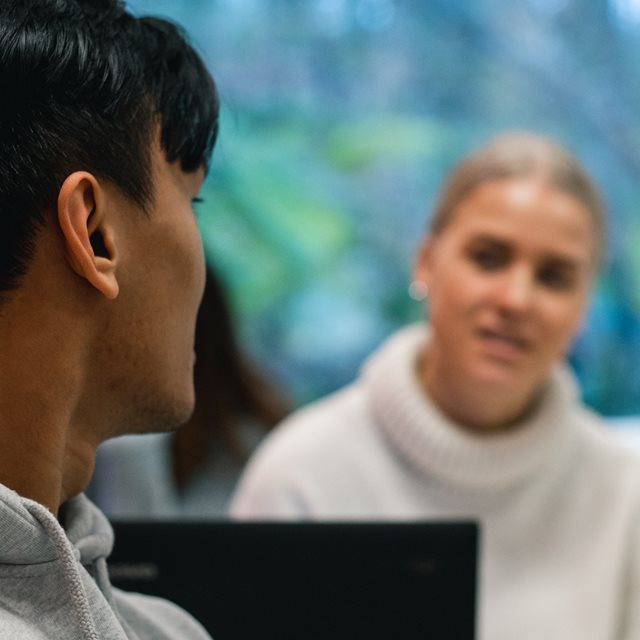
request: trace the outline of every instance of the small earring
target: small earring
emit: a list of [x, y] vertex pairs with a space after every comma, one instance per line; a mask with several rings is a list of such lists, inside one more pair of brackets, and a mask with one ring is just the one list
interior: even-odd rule
[[424, 301], [428, 296], [428, 287], [426, 283], [422, 281], [418, 280], [413, 280], [410, 284], [408, 290], [409, 295], [413, 300], [420, 301]]

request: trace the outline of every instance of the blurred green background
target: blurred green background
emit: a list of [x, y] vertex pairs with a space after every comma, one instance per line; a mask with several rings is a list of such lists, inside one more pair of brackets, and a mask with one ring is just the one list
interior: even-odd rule
[[640, 0], [230, 0], [131, 0], [133, 13], [164, 15], [183, 25], [215, 76], [222, 98], [222, 131], [198, 212], [207, 255], [226, 283], [245, 348], [284, 386], [295, 404], [305, 403], [352, 380], [363, 358], [395, 328], [422, 315], [421, 309], [406, 293], [413, 256], [443, 176], [463, 154], [499, 130], [525, 128], [555, 136], [579, 156], [601, 186], [610, 213], [609, 252], [583, 330], [570, 356], [588, 403], [609, 417], [640, 413]]

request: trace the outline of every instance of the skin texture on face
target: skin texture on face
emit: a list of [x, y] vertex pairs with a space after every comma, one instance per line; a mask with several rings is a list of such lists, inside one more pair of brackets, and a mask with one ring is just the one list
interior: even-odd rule
[[429, 290], [429, 318], [432, 331], [431, 345], [419, 363], [419, 378], [438, 406], [449, 416], [470, 430], [489, 432], [505, 428], [522, 417], [531, 405], [554, 365], [564, 357], [579, 327], [593, 278], [595, 249], [595, 238], [589, 213], [577, 199], [551, 186], [541, 177], [494, 180], [481, 184], [460, 203], [443, 229], [425, 241], [415, 269], [415, 278], [426, 283]]
[[194, 406], [193, 371], [196, 314], [204, 288], [205, 269], [201, 241], [191, 205], [203, 181], [203, 171], [184, 173], [177, 164], [169, 164], [158, 142], [152, 149], [154, 198], [144, 211], [114, 184], [82, 170], [69, 175], [61, 187], [55, 209], [38, 234], [34, 255], [20, 286], [6, 302], [0, 317], [0, 403], [3, 419], [0, 428], [0, 481], [24, 496], [36, 500], [56, 514], [60, 504], [83, 490], [91, 476], [97, 445], [106, 438], [123, 433], [177, 428], [189, 418]]
[[146, 213], [124, 196], [115, 192], [109, 195], [119, 208], [115, 242], [119, 252], [118, 279], [119, 284], [118, 311], [110, 316], [104, 327], [103, 346], [97, 360], [102, 362], [107, 374], [106, 384], [123, 414], [114, 416], [114, 423], [121, 432], [157, 431], [175, 428], [187, 421], [194, 407], [193, 379], [195, 322], [204, 287], [205, 273], [203, 249], [191, 202], [197, 195], [204, 177], [203, 170], [185, 174], [177, 163], [168, 163], [162, 151], [156, 147], [153, 154], [155, 198]]

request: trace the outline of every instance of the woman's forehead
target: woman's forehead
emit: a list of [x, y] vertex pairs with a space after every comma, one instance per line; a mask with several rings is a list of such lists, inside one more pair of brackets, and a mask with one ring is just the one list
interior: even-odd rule
[[442, 231], [444, 235], [471, 238], [492, 238], [505, 242], [535, 247], [536, 251], [571, 256], [577, 260], [591, 259], [596, 246], [595, 232], [591, 216], [584, 205], [575, 197], [548, 184], [537, 180], [510, 178], [483, 183], [464, 198], [452, 213], [450, 220]]

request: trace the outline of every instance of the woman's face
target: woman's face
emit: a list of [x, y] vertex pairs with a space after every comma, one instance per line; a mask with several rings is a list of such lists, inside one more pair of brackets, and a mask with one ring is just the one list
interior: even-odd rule
[[432, 366], [441, 369], [431, 372], [443, 380], [457, 380], [480, 389], [498, 389], [528, 400], [546, 378], [553, 364], [564, 356], [580, 325], [595, 266], [596, 241], [589, 212], [575, 197], [560, 191], [538, 178], [509, 178], [482, 183], [460, 203], [443, 229], [425, 240], [414, 275], [429, 287], [429, 312], [433, 336], [428, 359]]

